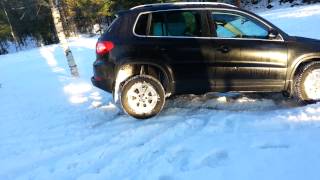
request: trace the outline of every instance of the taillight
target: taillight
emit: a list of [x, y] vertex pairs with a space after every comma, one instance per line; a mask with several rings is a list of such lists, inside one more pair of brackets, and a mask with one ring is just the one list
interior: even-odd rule
[[114, 48], [114, 44], [110, 41], [100, 41], [102, 42], [97, 42], [96, 47], [96, 53], [99, 55], [104, 55], [108, 53]]

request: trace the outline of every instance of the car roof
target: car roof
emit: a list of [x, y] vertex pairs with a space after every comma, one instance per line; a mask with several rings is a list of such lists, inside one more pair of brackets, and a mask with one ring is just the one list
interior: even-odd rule
[[137, 11], [142, 12], [147, 11], [166, 10], [174, 9], [187, 8], [214, 8], [218, 7], [223, 8], [238, 8], [235, 6], [230, 4], [214, 2], [177, 2], [175, 3], [163, 3], [149, 4], [141, 5], [131, 8], [130, 11]]

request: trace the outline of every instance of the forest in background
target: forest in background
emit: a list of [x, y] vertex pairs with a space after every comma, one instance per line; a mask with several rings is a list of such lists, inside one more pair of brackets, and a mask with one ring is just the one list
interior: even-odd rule
[[[34, 47], [58, 43], [58, 39], [55, 30], [48, 0], [0, 0], [0, 54], [5, 54], [12, 51], [18, 51], [30, 46]], [[61, 17], [66, 36], [75, 36], [81, 34], [92, 34], [96, 33], [94, 26], [98, 25], [104, 28], [111, 23], [116, 12], [121, 10], [125, 10], [137, 5], [152, 3], [175, 2], [180, 0], [136, 0], [132, 1], [128, 0], [55, 0], [61, 15]], [[258, 3], [263, 0], [221, 0], [219, 1], [235, 4], [245, 5]], [[288, 2], [293, 4], [298, 1], [304, 3], [312, 3], [319, 2], [320, 0], [276, 0], [276, 1], [281, 3]], [[267, 0], [267, 5], [272, 3], [274, 0]]]

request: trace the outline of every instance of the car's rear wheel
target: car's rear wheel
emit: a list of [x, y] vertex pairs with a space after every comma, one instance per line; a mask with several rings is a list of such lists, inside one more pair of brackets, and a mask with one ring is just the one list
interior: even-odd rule
[[320, 101], [320, 62], [311, 62], [302, 67], [298, 70], [298, 72], [295, 77], [294, 84], [294, 90], [295, 96], [298, 100], [299, 102], [304, 103], [312, 103]]
[[141, 119], [146, 119], [154, 116], [158, 114], [162, 109], [165, 103], [165, 92], [163, 87], [161, 83], [155, 78], [151, 76], [147, 75], [138, 75], [133, 77], [126, 81], [124, 85], [122, 86], [120, 100], [121, 98], [121, 104], [125, 112], [130, 115], [136, 118]]

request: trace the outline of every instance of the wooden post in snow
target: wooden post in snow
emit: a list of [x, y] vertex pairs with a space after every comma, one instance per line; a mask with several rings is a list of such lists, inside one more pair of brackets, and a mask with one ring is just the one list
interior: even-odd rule
[[63, 49], [67, 59], [68, 65], [70, 69], [72, 76], [77, 77], [79, 77], [79, 73], [73, 56], [67, 41], [66, 39], [66, 35], [65, 35], [61, 19], [61, 16], [59, 10], [57, 6], [58, 0], [56, 0], [56, 4], [52, 1], [54, 0], [49, 0], [49, 2], [51, 9], [52, 15], [54, 22], [55, 27], [60, 43]]

